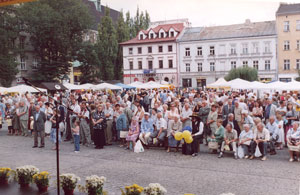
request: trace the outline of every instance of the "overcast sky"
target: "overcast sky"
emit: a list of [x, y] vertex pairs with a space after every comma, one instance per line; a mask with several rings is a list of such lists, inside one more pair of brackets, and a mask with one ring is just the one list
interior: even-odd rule
[[224, 25], [231, 24], [243, 23], [246, 19], [250, 19], [252, 21], [262, 21], [275, 20], [275, 13], [278, 8], [280, 2], [300, 3], [300, 0], [259, 0], [102, 0], [102, 5], [107, 5], [113, 9], [119, 10], [123, 9], [124, 12], [130, 11], [134, 15], [138, 6], [142, 10], [147, 10], [149, 13], [152, 21], [188, 18], [193, 27], [202, 26]]

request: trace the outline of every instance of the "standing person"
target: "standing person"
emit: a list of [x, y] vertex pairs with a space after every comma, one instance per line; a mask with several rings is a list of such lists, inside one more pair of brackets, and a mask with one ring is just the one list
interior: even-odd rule
[[103, 149], [103, 148], [105, 144], [105, 137], [106, 121], [106, 117], [104, 111], [104, 107], [103, 105], [99, 105], [97, 108], [97, 110], [93, 113], [92, 117], [92, 121], [94, 130], [94, 138], [95, 148], [98, 149]]
[[200, 149], [201, 138], [203, 133], [204, 125], [202, 121], [199, 121], [198, 120], [198, 116], [194, 116], [193, 119], [194, 120], [198, 121], [199, 122], [193, 123], [192, 134], [193, 139], [192, 146], [192, 155], [193, 157], [197, 156]]
[[[210, 109], [208, 105], [207, 106], [207, 101], [203, 100], [205, 101], [202, 101], [202, 106], [199, 111], [199, 115], [200, 119], [203, 123], [205, 125], [204, 127], [204, 135], [203, 135], [206, 140], [207, 138], [207, 137], [211, 135], [207, 135], [207, 134], [205, 130], [206, 128], [207, 130], [207, 118], [210, 112]], [[206, 146], [208, 144], [207, 140], [206, 142]]]
[[217, 128], [217, 120], [218, 116], [217, 109], [217, 105], [213, 104], [211, 107], [211, 111], [209, 113], [206, 124], [209, 128], [210, 127], [211, 130], [210, 135], [207, 136], [210, 136], [212, 135], [216, 132]]
[[40, 148], [44, 148], [45, 144], [44, 140], [45, 134], [45, 127], [46, 117], [45, 113], [40, 110], [40, 106], [38, 105], [36, 106], [35, 107], [35, 112], [33, 112], [34, 122], [34, 144], [33, 148], [39, 147], [38, 146], [38, 137], [42, 138], [41, 139]]
[[108, 102], [106, 102], [106, 106], [105, 107], [104, 112], [106, 119], [106, 123], [107, 125], [105, 129], [105, 135], [106, 145], [112, 145], [112, 134], [113, 122], [113, 118], [114, 112], [112, 108], [110, 103]]
[[50, 135], [51, 130], [52, 126], [52, 124], [50, 120], [50, 119], [52, 116], [53, 115], [53, 111], [51, 107], [50, 106], [49, 102], [46, 102], [45, 105], [45, 110], [46, 120], [47, 118], [45, 125], [45, 132], [46, 136], [49, 135]]
[[24, 101], [21, 101], [19, 105], [20, 107], [19, 106], [19, 111], [18, 115], [20, 123], [20, 129], [22, 133], [22, 137], [23, 136], [27, 137], [28, 135], [28, 131], [27, 127], [28, 123], [28, 108]]
[[184, 106], [184, 107], [181, 114], [181, 118], [182, 126], [183, 128], [187, 126], [192, 127], [192, 123], [190, 117], [191, 116], [193, 115], [193, 111], [190, 108], [190, 107], [189, 103], [185, 103]]
[[75, 118], [70, 122], [75, 124], [71, 125], [73, 126], [71, 129], [72, 133], [73, 131], [74, 141], [75, 153], [79, 153], [80, 149], [80, 122]]
[[[53, 110], [53, 114], [51, 118], [50, 119], [50, 120], [52, 124], [51, 132], [50, 135], [50, 139], [53, 144], [54, 145], [52, 149], [55, 150], [57, 149], [56, 146], [56, 120], [58, 116], [58, 125], [61, 121], [59, 120], [61, 120], [59, 115], [57, 114], [56, 110]], [[59, 142], [61, 142], [61, 135], [59, 131]]]
[[12, 122], [13, 115], [12, 114], [13, 109], [9, 103], [7, 103], [6, 108], [5, 119], [8, 126], [8, 135], [12, 135], [14, 134]]
[[243, 129], [242, 118], [242, 107], [238, 104], [240, 103], [236, 101], [234, 104], [235, 104], [234, 113], [234, 117], [238, 124], [239, 128], [239, 129]]
[[81, 111], [79, 115], [78, 116], [80, 119], [80, 135], [82, 144], [87, 146], [88, 147], [91, 143], [91, 138], [89, 122], [90, 122], [89, 117], [89, 111], [87, 109], [86, 102], [82, 102], [81, 105]]
[[19, 112], [19, 103], [15, 103], [14, 109], [12, 111], [12, 117], [13, 115], [12, 119], [13, 129], [15, 133], [15, 136], [21, 135], [22, 131], [21, 133], [20, 126], [20, 122], [18, 114]]

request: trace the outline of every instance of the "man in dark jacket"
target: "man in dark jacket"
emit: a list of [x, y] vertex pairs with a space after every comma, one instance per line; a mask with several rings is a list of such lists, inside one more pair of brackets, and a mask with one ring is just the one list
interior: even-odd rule
[[33, 127], [34, 133], [34, 144], [33, 148], [39, 147], [38, 146], [38, 137], [39, 135], [41, 139], [40, 148], [43, 148], [45, 145], [44, 139], [45, 135], [45, 125], [46, 117], [45, 113], [40, 110], [40, 106], [38, 104], [36, 107], [35, 105], [35, 110], [32, 114], [32, 115], [34, 119], [34, 129]]
[[222, 119], [225, 120], [227, 119], [229, 114], [232, 113], [234, 113], [234, 105], [232, 103], [232, 99], [228, 99], [227, 104], [223, 106], [222, 113]]
[[240, 128], [239, 127], [238, 123], [234, 118], [234, 114], [231, 113], [229, 114], [227, 119], [223, 121], [223, 127], [226, 127], [229, 122], [232, 126], [234, 130], [235, 129], [237, 131], [238, 135], [238, 137], [241, 132]]

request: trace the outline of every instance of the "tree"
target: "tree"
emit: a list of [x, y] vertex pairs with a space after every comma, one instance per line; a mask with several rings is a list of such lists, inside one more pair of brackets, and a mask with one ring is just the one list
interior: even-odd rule
[[248, 67], [241, 67], [239, 68], [230, 70], [230, 71], [226, 77], [224, 78], [228, 81], [238, 78], [249, 81], [257, 81], [258, 79], [258, 74], [257, 69], [252, 68]]
[[98, 69], [98, 73], [99, 77], [103, 80], [112, 80], [114, 77], [114, 67], [116, 60], [118, 49], [118, 44], [116, 31], [111, 17], [110, 16], [110, 11], [108, 7], [106, 7], [105, 10], [105, 15], [101, 20], [101, 22], [98, 29], [99, 35], [99, 37], [97, 43], [98, 55], [100, 62], [100, 68]]
[[[130, 36], [130, 31], [128, 26], [127, 26], [123, 16], [123, 12], [121, 11], [119, 16], [116, 29], [117, 31], [117, 39], [118, 43], [121, 43], [125, 41], [129, 40]], [[118, 46], [118, 50], [117, 57], [115, 67], [115, 73], [114, 78], [117, 80], [121, 80], [123, 76], [123, 53], [122, 46], [120, 45]]]
[[0, 82], [2, 86], [6, 87], [10, 87], [12, 82], [15, 78], [15, 77], [18, 72], [16, 60], [15, 58], [18, 51], [18, 49], [14, 44], [15, 40], [18, 38], [19, 34], [19, 26], [16, 7], [10, 6], [6, 7], [0, 8]]
[[95, 82], [95, 79], [97, 71], [97, 67], [100, 62], [99, 61], [97, 51], [95, 46], [88, 42], [82, 44], [81, 48], [78, 52], [77, 59], [81, 64], [81, 66], [79, 68], [81, 72], [80, 81], [81, 84], [87, 83], [91, 83]]
[[91, 26], [91, 17], [86, 6], [81, 1], [67, 0], [62, 1], [60, 0], [42, 0], [24, 4], [20, 7], [20, 13], [22, 21], [25, 27], [24, 31], [30, 35], [31, 43], [40, 60], [38, 71], [34, 72], [33, 79], [36, 81], [49, 81], [58, 80], [68, 73], [71, 65], [70, 61], [73, 61], [81, 45], [84, 32]]

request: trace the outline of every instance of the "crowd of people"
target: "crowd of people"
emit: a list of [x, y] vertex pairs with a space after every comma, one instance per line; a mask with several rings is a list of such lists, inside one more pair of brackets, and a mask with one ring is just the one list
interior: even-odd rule
[[[249, 91], [188, 90], [142, 90], [104, 91], [89, 91], [57, 92], [51, 98], [42, 94], [25, 94], [1, 95], [0, 106], [0, 124], [7, 123], [9, 136], [17, 136], [34, 137], [33, 148], [40, 147], [45, 147], [45, 137], [49, 137], [55, 151], [57, 135], [59, 141], [73, 142], [76, 154], [80, 151], [80, 145], [93, 146], [98, 150], [116, 143], [128, 150], [133, 150], [139, 140], [146, 149], [153, 146], [164, 146], [169, 153], [173, 148], [177, 151], [182, 148], [182, 154], [197, 156], [200, 150], [200, 144], [206, 145], [212, 153], [222, 158], [225, 152], [232, 153], [235, 159], [242, 158], [251, 160], [259, 156], [263, 161], [267, 159], [268, 154], [276, 156], [276, 151], [288, 147], [290, 157], [289, 161], [299, 161], [300, 143], [300, 130], [298, 121], [300, 112], [300, 96], [292, 92], [279, 92], [259, 94]], [[193, 139], [191, 143], [176, 138], [176, 133], [189, 131]], [[56, 136], [56, 127], [60, 129]]]

